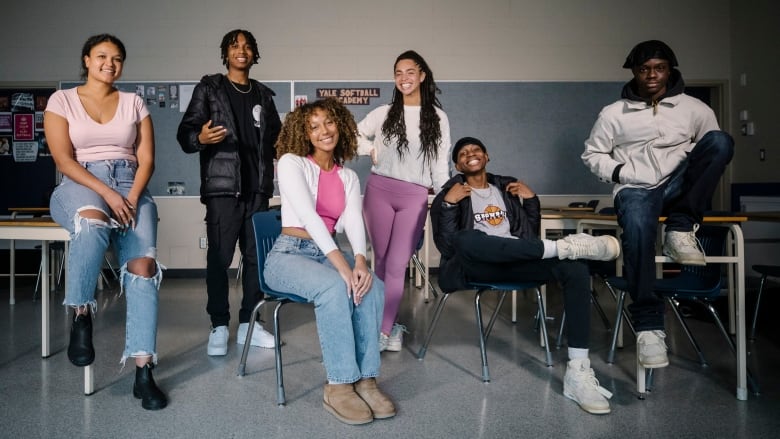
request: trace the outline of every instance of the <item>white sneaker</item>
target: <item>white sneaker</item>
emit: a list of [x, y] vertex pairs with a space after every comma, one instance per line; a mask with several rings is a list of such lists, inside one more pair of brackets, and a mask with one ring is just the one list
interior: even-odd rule
[[667, 347], [664, 341], [666, 336], [664, 331], [660, 330], [653, 330], [651, 331], [639, 331], [637, 338], [637, 342], [638, 350], [637, 354], [639, 363], [645, 368], [659, 368], [668, 366], [669, 362], [667, 354]]
[[228, 346], [228, 327], [223, 325], [212, 329], [210, 334], [207, 349], [207, 354], [210, 356], [223, 356], [227, 354]]
[[387, 340], [386, 351], [398, 352], [402, 350], [403, 337], [403, 333], [408, 332], [405, 326], [397, 323], [392, 326], [391, 332]]
[[604, 235], [595, 237], [581, 232], [580, 234], [570, 235], [556, 241], [559, 259], [585, 259], [607, 261], [616, 259], [620, 254], [620, 243], [614, 236], [608, 235]]
[[564, 396], [573, 400], [579, 404], [582, 409], [592, 414], [608, 414], [611, 410], [607, 399], [611, 398], [612, 393], [600, 386], [593, 370], [590, 366], [590, 362], [588, 358], [572, 360], [568, 361], [564, 379]]
[[382, 352], [387, 350], [389, 342], [389, 336], [384, 334], [380, 332], [379, 341], [379, 352]]
[[689, 232], [684, 232], [670, 231], [666, 232], [663, 247], [663, 253], [671, 258], [677, 263], [685, 265], [689, 265], [702, 266], [706, 265], [704, 253], [699, 242], [696, 238], [695, 233], [699, 229], [699, 224], [694, 224], [693, 230]]
[[[252, 346], [271, 349], [275, 347], [275, 340], [274, 335], [265, 330], [259, 323], [255, 323], [250, 344]], [[246, 339], [249, 323], [240, 323], [238, 327], [237, 336], [237, 344], [242, 345], [244, 344]]]

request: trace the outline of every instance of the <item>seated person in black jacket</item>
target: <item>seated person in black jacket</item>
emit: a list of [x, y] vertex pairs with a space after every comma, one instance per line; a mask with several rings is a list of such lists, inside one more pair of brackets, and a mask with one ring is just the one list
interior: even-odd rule
[[435, 243], [441, 254], [439, 282], [444, 292], [468, 288], [468, 281], [498, 282], [557, 281], [562, 285], [568, 327], [569, 359], [564, 379], [564, 395], [576, 401], [584, 410], [594, 414], [605, 414], [610, 412], [608, 400], [612, 394], [600, 386], [590, 365], [588, 354], [590, 323], [590, 285], [587, 265], [574, 259], [612, 260], [620, 254], [619, 242], [612, 236], [595, 237], [585, 234], [571, 235], [557, 241], [539, 239], [540, 213], [539, 199], [525, 183], [516, 179], [487, 173], [486, 168], [489, 158], [484, 144], [476, 138], [466, 137], [457, 141], [452, 150], [452, 157], [459, 174], [450, 179], [435, 198], [430, 209]]

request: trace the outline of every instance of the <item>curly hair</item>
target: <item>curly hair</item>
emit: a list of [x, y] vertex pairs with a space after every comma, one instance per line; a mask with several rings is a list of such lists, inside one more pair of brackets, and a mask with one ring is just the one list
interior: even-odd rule
[[257, 64], [260, 58], [259, 49], [256, 39], [251, 32], [241, 29], [236, 29], [225, 34], [220, 45], [222, 62], [224, 66], [228, 66], [227, 52], [229, 47], [236, 42], [239, 35], [244, 35], [247, 45], [251, 46], [253, 55], [252, 56], [252, 64]]
[[126, 60], [127, 53], [124, 45], [120, 39], [113, 35], [104, 33], [104, 34], [93, 35], [87, 39], [82, 48], [82, 52], [80, 60], [81, 67], [80, 74], [81, 79], [85, 80], [88, 74], [87, 69], [84, 63], [84, 58], [90, 55], [92, 48], [102, 43], [108, 42], [115, 45], [119, 51], [123, 62]]
[[[409, 50], [398, 56], [394, 64], [394, 69], [400, 60], [412, 60], [426, 76], [420, 87], [421, 102], [420, 131], [421, 154], [425, 162], [429, 164], [438, 157], [439, 147], [441, 139], [440, 119], [434, 107], [442, 108], [436, 94], [441, 92], [435, 83], [434, 76], [426, 61], [416, 51]], [[399, 90], [395, 87], [390, 109], [382, 126], [382, 133], [388, 143], [395, 143], [399, 157], [403, 157], [404, 153], [408, 151], [408, 142], [404, 117], [404, 109], [403, 96]]]
[[287, 114], [275, 145], [277, 152], [277, 159], [286, 153], [290, 153], [300, 156], [306, 156], [314, 152], [314, 148], [309, 138], [309, 119], [316, 110], [323, 110], [335, 121], [339, 135], [339, 139], [334, 152], [334, 160], [340, 166], [346, 161], [353, 159], [357, 154], [357, 126], [352, 114], [341, 102], [334, 98], [326, 98], [302, 105], [291, 112]]

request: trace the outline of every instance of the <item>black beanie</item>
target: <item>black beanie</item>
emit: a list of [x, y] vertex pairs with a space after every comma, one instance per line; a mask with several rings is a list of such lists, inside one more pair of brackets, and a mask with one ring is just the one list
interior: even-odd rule
[[468, 145], [476, 145], [480, 147], [484, 153], [486, 152], [486, 148], [482, 142], [478, 139], [473, 137], [463, 137], [456, 142], [452, 149], [452, 155], [451, 155], [453, 162], [457, 162], [458, 152], [464, 147]]
[[670, 47], [662, 41], [656, 40], [650, 40], [639, 43], [635, 46], [628, 55], [622, 68], [631, 69], [641, 65], [651, 58], [667, 60], [671, 67], [677, 67], [678, 63], [674, 53]]

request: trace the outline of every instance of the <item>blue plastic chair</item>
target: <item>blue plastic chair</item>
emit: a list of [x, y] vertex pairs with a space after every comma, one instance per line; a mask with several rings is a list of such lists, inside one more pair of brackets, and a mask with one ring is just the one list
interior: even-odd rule
[[[680, 274], [674, 277], [655, 280], [653, 288], [658, 295], [666, 299], [690, 342], [696, 352], [702, 366], [707, 368], [708, 364], [699, 346], [679, 309], [679, 301], [693, 302], [703, 306], [709, 313], [719, 330], [726, 340], [732, 352], [736, 357], [736, 348], [734, 342], [722, 322], [713, 304], [721, 295], [723, 283], [723, 264], [711, 263], [704, 266], [681, 265]], [[708, 225], [699, 228], [697, 235], [705, 254], [709, 256], [725, 256], [727, 239], [729, 231], [727, 227]], [[607, 359], [607, 363], [613, 363], [619, 327], [625, 313], [625, 297], [628, 286], [626, 280], [621, 277], [611, 277], [605, 282], [617, 299], [617, 313], [610, 350]], [[747, 375], [749, 384], [757, 394], [758, 386], [748, 370]], [[649, 373], [647, 389], [651, 387], [652, 373]], [[631, 324], [630, 319], [626, 319], [634, 333], [636, 332]], [[640, 399], [644, 399], [644, 394], [640, 393]]]
[[289, 303], [308, 303], [306, 299], [290, 293], [276, 291], [268, 287], [264, 280], [264, 267], [267, 256], [273, 246], [274, 242], [281, 232], [281, 213], [275, 210], [254, 213], [252, 220], [257, 250], [258, 271], [260, 286], [266, 297], [255, 306], [250, 317], [248, 330], [237, 372], [238, 376], [245, 376], [246, 361], [250, 345], [251, 336], [258, 317], [263, 306], [269, 303], [275, 303], [273, 318], [275, 345], [275, 364], [277, 387], [277, 404], [281, 406], [285, 404], [286, 400], [284, 389], [279, 315], [279, 311], [282, 306]]
[[[538, 306], [537, 318], [540, 323], [546, 355], [546, 365], [551, 368], [553, 364], [548, 340], [547, 329], [544, 323], [546, 314], [540, 288], [543, 283], [534, 282], [520, 283], [492, 283], [470, 282], [469, 289], [477, 290], [475, 296], [475, 310], [482, 365], [482, 381], [486, 383], [490, 381], [486, 350], [486, 343], [508, 291], [531, 289], [535, 289]], [[436, 308], [424, 342], [418, 353], [418, 359], [423, 360], [444, 306], [447, 300], [456, 291], [442, 294]], [[481, 303], [481, 295], [487, 291], [501, 291], [499, 300], [486, 328], [483, 323]]]

